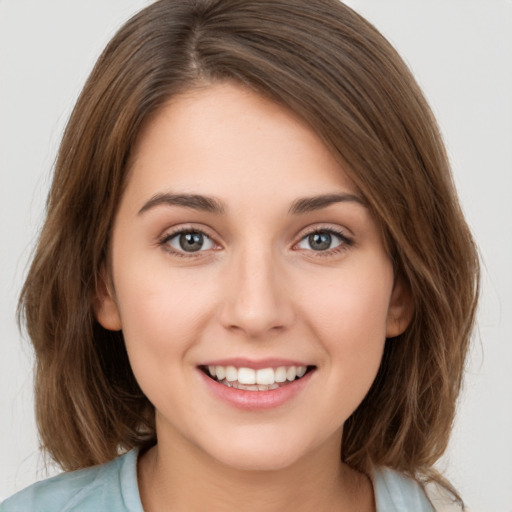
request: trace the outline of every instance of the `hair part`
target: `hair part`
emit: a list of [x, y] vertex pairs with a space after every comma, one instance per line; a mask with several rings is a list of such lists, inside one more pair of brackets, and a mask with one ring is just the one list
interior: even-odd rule
[[235, 80], [300, 114], [324, 142], [362, 193], [380, 227], [398, 276], [408, 285], [414, 305], [413, 321], [402, 335], [387, 341], [379, 373], [368, 395], [344, 426], [342, 459], [356, 469], [368, 473], [372, 465], [385, 465], [416, 477], [441, 479], [432, 466], [446, 449], [463, 375], [464, 364], [473, 325], [478, 291], [479, 266], [476, 248], [459, 206], [444, 146], [434, 117], [407, 66], [381, 34], [363, 18], [337, 0], [160, 0], [137, 14], [122, 27], [103, 52], [84, 87], [67, 126], [59, 152], [47, 207], [47, 216], [20, 300], [19, 315], [25, 322], [36, 353], [36, 411], [42, 446], [66, 471], [104, 462], [131, 448], [155, 442], [154, 410], [135, 380], [128, 361], [121, 332], [108, 332], [95, 321], [94, 302], [108, 253], [112, 225], [129, 173], [131, 153], [143, 124], [173, 96], [216, 81]]

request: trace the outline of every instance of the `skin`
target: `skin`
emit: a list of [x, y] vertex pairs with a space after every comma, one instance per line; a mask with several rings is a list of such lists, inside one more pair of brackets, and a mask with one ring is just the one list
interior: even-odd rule
[[[340, 462], [343, 425], [367, 393], [380, 365], [385, 339], [402, 333], [410, 317], [406, 289], [397, 281], [374, 219], [353, 184], [315, 133], [293, 112], [236, 84], [218, 83], [194, 89], [174, 98], [145, 125], [135, 146], [128, 182], [115, 220], [111, 248], [112, 271], [100, 293], [97, 317], [105, 328], [123, 331], [133, 371], [143, 391], [155, 406], [158, 444], [139, 458], [139, 487], [145, 511], [164, 510], [172, 502], [172, 511], [239, 510], [242, 503], [245, 510], [375, 510], [370, 480]], [[315, 367], [306, 385], [284, 405], [266, 410], [246, 411], [221, 401], [211, 393], [198, 366], [208, 361], [235, 357], [292, 359]], [[222, 207], [219, 213], [153, 199], [159, 194], [192, 194], [211, 197]], [[208, 236], [200, 250], [192, 253], [181, 250], [176, 229], [200, 230]], [[331, 194], [344, 195], [346, 200], [333, 202], [309, 211], [289, 212], [299, 199]], [[329, 249], [313, 250], [308, 235], [313, 232], [333, 230]]]

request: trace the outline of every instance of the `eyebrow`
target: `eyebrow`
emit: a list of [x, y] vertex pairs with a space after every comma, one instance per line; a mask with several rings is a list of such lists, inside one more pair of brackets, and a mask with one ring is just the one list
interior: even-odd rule
[[[221, 214], [225, 214], [225, 208], [221, 201], [211, 197], [195, 194], [185, 194], [159, 193], [151, 197], [143, 206], [138, 213], [140, 215], [151, 209], [161, 205], [178, 206], [189, 208], [210, 213]], [[333, 204], [344, 202], [354, 202], [366, 207], [366, 203], [359, 197], [355, 195], [342, 193], [344, 194], [328, 194], [298, 199], [293, 202], [289, 210], [289, 214], [301, 214], [319, 210], [327, 207]]]
[[289, 214], [301, 214], [319, 210], [327, 207], [333, 204], [344, 202], [354, 202], [363, 206], [368, 207], [364, 200], [355, 195], [342, 193], [344, 194], [332, 194], [320, 195], [296, 200], [291, 206], [289, 210]]
[[221, 202], [213, 198], [195, 194], [182, 194], [160, 193], [151, 197], [143, 206], [138, 213], [140, 215], [149, 210], [157, 206], [163, 205], [174, 206], [180, 206], [210, 213], [223, 214], [225, 209]]

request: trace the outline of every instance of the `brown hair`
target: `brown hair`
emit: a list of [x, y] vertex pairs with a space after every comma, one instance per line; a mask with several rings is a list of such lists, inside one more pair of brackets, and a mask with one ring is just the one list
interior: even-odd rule
[[42, 446], [66, 470], [108, 461], [121, 451], [155, 441], [154, 410], [136, 383], [127, 358], [121, 333], [104, 330], [95, 319], [93, 307], [101, 266], [107, 259], [110, 232], [128, 172], [130, 153], [143, 122], [172, 96], [196, 85], [218, 80], [234, 80], [270, 97], [301, 115], [326, 143], [364, 196], [383, 232], [397, 275], [409, 285], [415, 311], [410, 326], [399, 337], [387, 340], [381, 368], [368, 395], [344, 426], [342, 459], [355, 468], [368, 472], [372, 464], [388, 466], [416, 477], [440, 478], [431, 467], [447, 446], [476, 307], [479, 269], [476, 249], [458, 203], [441, 137], [430, 109], [404, 62], [374, 27], [337, 0], [160, 0], [137, 14], [121, 28], [100, 57], [79, 98], [64, 135], [47, 204], [47, 216], [20, 300], [20, 309], [37, 354], [36, 409]]

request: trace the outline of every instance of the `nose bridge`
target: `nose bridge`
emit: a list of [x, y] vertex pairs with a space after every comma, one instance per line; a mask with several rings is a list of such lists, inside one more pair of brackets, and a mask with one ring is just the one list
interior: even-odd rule
[[230, 266], [228, 293], [223, 308], [223, 322], [226, 328], [243, 331], [249, 337], [258, 337], [270, 331], [281, 330], [289, 325], [293, 316], [291, 304], [286, 292], [285, 277], [281, 263], [270, 246], [255, 248], [253, 244], [240, 249], [233, 257]]

